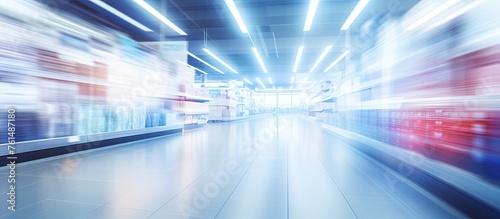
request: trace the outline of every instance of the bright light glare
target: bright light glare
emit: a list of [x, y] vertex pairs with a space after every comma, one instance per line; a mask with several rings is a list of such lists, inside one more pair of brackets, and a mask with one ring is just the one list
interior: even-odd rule
[[368, 3], [371, 0], [360, 0], [348, 18], [344, 24], [341, 28], [341, 30], [347, 30], [362, 11]]
[[203, 48], [203, 52], [204, 51], [214, 58], [215, 59], [221, 63], [233, 72], [235, 73], [239, 73], [223, 61], [210, 51], [206, 48]]
[[244, 78], [245, 81], [251, 85], [253, 85], [253, 83], [246, 78]]
[[295, 62], [293, 70], [294, 74], [297, 71], [298, 65], [300, 61], [304, 47], [305, 46], [300, 46], [298, 50], [298, 51]]
[[255, 47], [252, 47], [252, 50], [258, 61], [262, 68], [265, 73], [267, 73], [267, 70], [257, 50]]
[[270, 84], [273, 84], [272, 78], [270, 77], [268, 77], [268, 80]]
[[133, 0], [134, 2], [143, 8], [156, 17], [161, 21], [171, 28], [176, 32], [181, 35], [187, 35], [186, 33], [169, 20], [156, 10], [144, 1], [142, 0]]
[[263, 88], [267, 88], [265, 86], [259, 78], [256, 78], [256, 79]]
[[411, 25], [406, 28], [405, 30], [411, 30], [415, 29], [427, 21], [446, 10], [447, 9], [452, 6], [459, 2], [459, 0], [449, 0], [439, 6], [429, 13], [428, 13], [424, 16], [415, 22]]
[[246, 27], [236, 6], [236, 5], [233, 0], [225, 0], [225, 2], [231, 12], [237, 23], [243, 33], [248, 33], [248, 31]]
[[189, 56], [193, 57], [194, 58], [208, 66], [222, 74], [223, 74], [225, 73], [215, 67], [211, 65], [205, 61], [193, 54], [189, 52], [187, 52]]
[[295, 79], [295, 77], [292, 77], [291, 80], [291, 82], [289, 83], [293, 84]]
[[100, 0], [91, 0], [89, 1], [97, 5], [111, 13], [122, 19], [135, 26], [144, 31], [150, 32], [154, 31], [140, 23], [126, 15], [109, 5], [104, 2]]
[[343, 58], [351, 51], [349, 50], [346, 51], [340, 56], [329, 66], [323, 71], [326, 72], [332, 68], [334, 66]]
[[331, 48], [332, 46], [330, 45], [328, 46], [327, 46], [316, 62], [313, 66], [309, 72], [310, 72], [310, 73], [314, 71], [315, 69], [324, 58]]
[[318, 5], [319, 4], [319, 0], [311, 0], [310, 2], [308, 11], [305, 24], [303, 31], [309, 31], [312, 25], [313, 20], [315, 16]]

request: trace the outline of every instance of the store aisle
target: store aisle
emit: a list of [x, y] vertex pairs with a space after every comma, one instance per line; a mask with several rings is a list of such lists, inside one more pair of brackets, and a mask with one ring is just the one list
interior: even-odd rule
[[[365, 218], [454, 218], [463, 216], [386, 168], [350, 147], [349, 142], [323, 131], [320, 125], [299, 116], [269, 116], [260, 118], [230, 123], [207, 124], [204, 128], [185, 131], [184, 133], [45, 159], [17, 165], [17, 211], [10, 214], [5, 207], [0, 210], [2, 218], [155, 218]], [[7, 169], [2, 166], [1, 173], [6, 177]]]

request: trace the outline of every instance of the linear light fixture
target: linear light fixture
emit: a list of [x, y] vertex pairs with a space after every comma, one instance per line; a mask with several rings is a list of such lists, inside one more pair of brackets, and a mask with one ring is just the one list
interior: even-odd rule
[[314, 71], [315, 69], [324, 58], [331, 48], [332, 46], [330, 45], [328, 46], [327, 46], [316, 62], [310, 70], [309, 73], [310, 71], [310, 73]]
[[291, 85], [289, 89], [293, 89], [293, 85]]
[[256, 78], [256, 79], [263, 88], [267, 88], [265, 86], [259, 78]]
[[459, 0], [449, 0], [440, 5], [429, 13], [428, 13], [418, 20], [406, 28], [405, 30], [411, 30], [415, 29], [424, 23], [442, 12], [459, 2]]
[[304, 27], [303, 31], [309, 31], [312, 25], [313, 20], [315, 16], [316, 12], [319, 2], [319, 0], [310, 0], [308, 11]]
[[189, 56], [193, 57], [194, 58], [208, 66], [222, 74], [223, 74], [225, 73], [215, 67], [211, 65], [205, 61], [193, 54], [189, 52], [187, 52]]
[[231, 12], [237, 23], [243, 33], [248, 33], [248, 31], [238, 10], [236, 6], [236, 5], [233, 0], [225, 0], [225, 2]]
[[295, 79], [295, 77], [292, 77], [291, 80], [291, 82], [289, 83], [293, 84]]
[[140, 23], [126, 15], [119, 11], [113, 7], [100, 0], [91, 0], [89, 1], [104, 9], [122, 19], [135, 26], [140, 29], [144, 31], [150, 32], [154, 31]]
[[253, 85], [253, 83], [246, 78], [243, 79], [251, 85]]
[[208, 73], [191, 65], [190, 65], [187, 63], [183, 62], [179, 60], [176, 61], [181, 62], [179, 63], [183, 64], [200, 72], [204, 74], [208, 74]]
[[252, 50], [258, 61], [261, 66], [261, 67], [265, 73], [268, 73], [266, 68], [256, 48], [254, 47], [252, 47]]
[[164, 23], [171, 28], [176, 32], [181, 35], [187, 35], [183, 30], [178, 27], [164, 16], [147, 3], [143, 0], [133, 0], [134, 2], [143, 8]]
[[358, 16], [368, 3], [371, 0], [360, 0], [346, 21], [341, 28], [341, 30], [347, 30]]
[[300, 61], [304, 47], [305, 46], [299, 46], [298, 52], [296, 58], [293, 70], [294, 74], [297, 71], [298, 65]]
[[268, 77], [268, 80], [270, 84], [273, 84], [272, 78], [270, 77]]
[[432, 23], [430, 27], [433, 28], [443, 24], [465, 13], [482, 3], [485, 1], [483, 0], [475, 0], [460, 9], [449, 15], [437, 22], [433, 23]]
[[223, 61], [210, 51], [206, 48], [201, 49], [204, 51], [215, 59], [221, 63], [233, 72], [235, 73], [239, 73]]
[[351, 51], [349, 50], [346, 51], [339, 56], [333, 63], [324, 70], [324, 72], [326, 72], [332, 68], [334, 66], [343, 58]]

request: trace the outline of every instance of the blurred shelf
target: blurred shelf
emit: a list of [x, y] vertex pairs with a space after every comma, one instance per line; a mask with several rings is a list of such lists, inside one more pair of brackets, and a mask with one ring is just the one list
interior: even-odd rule
[[[80, 144], [91, 142], [99, 142], [107, 140], [144, 134], [166, 131], [173, 130], [177, 130], [181, 131], [184, 125], [180, 124], [178, 125], [162, 126], [120, 131], [100, 133], [84, 135], [69, 136], [35, 140], [20, 142], [16, 142], [16, 153], [21, 153], [40, 150], [67, 146], [71, 145]], [[1, 152], [0, 156], [4, 156], [8, 154], [6, 149], [5, 151]], [[0, 147], [7, 146], [6, 142], [5, 144], [0, 144]]]

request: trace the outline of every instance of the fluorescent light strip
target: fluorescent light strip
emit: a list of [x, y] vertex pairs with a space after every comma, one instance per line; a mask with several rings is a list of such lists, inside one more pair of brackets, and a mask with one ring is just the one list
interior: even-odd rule
[[294, 74], [295, 73], [298, 67], [298, 65], [300, 61], [304, 47], [305, 46], [299, 46], [298, 52], [296, 58], [293, 70]]
[[351, 51], [349, 50], [346, 51], [334, 61], [331, 65], [326, 68], [324, 72], [326, 72], [332, 68], [334, 66], [343, 58]]
[[313, 66], [309, 72], [310, 72], [310, 73], [314, 71], [315, 69], [324, 58], [331, 48], [332, 46], [330, 45], [328, 46], [327, 46], [316, 62]]
[[111, 13], [124, 20], [140, 29], [144, 31], [150, 32], [154, 31], [140, 23], [126, 15], [109, 5], [104, 2], [100, 0], [90, 0], [90, 2], [91, 2], [106, 10]]
[[270, 84], [273, 84], [272, 78], [270, 77], [268, 77], [268, 80]]
[[183, 62], [179, 60], [176, 60], [179, 62], [185, 65], [198, 71], [205, 74], [209, 74], [208, 73], [191, 65], [190, 65], [187, 63]]
[[256, 57], [264, 72], [267, 73], [267, 70], [257, 50], [255, 47], [252, 47], [252, 50]]
[[263, 88], [267, 88], [265, 86], [259, 78], [256, 78], [256, 79]]
[[291, 80], [291, 82], [289, 83], [293, 84], [295, 79], [295, 77], [292, 77]]
[[203, 48], [203, 52], [204, 51], [214, 58], [215, 59], [221, 63], [229, 69], [235, 73], [239, 73], [231, 67], [219, 58], [214, 54], [207, 49], [208, 48]]
[[429, 13], [428, 13], [424, 16], [406, 28], [405, 30], [411, 30], [415, 29], [424, 23], [442, 12], [459, 2], [459, 0], [449, 0], [439, 6]]
[[189, 55], [194, 58], [208, 66], [222, 74], [223, 74], [225, 73], [220, 70], [216, 68], [200, 58], [193, 54], [189, 52], [187, 52], [188, 54]]
[[186, 33], [169, 20], [143, 0], [133, 0], [134, 2], [143, 8], [156, 17], [161, 21], [171, 28], [176, 32], [181, 35], [187, 35]]
[[248, 33], [248, 31], [246, 27], [236, 6], [236, 5], [233, 0], [225, 0], [225, 2], [231, 12], [237, 23], [243, 33]]
[[304, 27], [303, 31], [309, 31], [311, 27], [313, 20], [315, 16], [318, 5], [319, 4], [319, 0], [310, 0], [308, 11]]
[[430, 27], [433, 28], [448, 22], [453, 19], [469, 11], [480, 4], [484, 2], [483, 0], [474, 0], [474, 1], [468, 4], [459, 10], [457, 11], [435, 23], [432, 23]]
[[253, 85], [253, 83], [246, 78], [243, 79], [251, 85]]
[[347, 30], [358, 16], [368, 3], [371, 0], [360, 0], [344, 24], [341, 28], [341, 30]]

